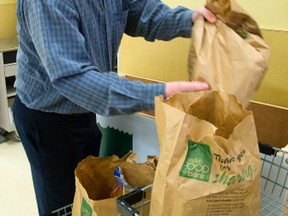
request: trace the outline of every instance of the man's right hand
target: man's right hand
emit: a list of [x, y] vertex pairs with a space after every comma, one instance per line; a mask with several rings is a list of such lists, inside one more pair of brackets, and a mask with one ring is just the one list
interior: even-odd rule
[[192, 16], [192, 21], [195, 22], [198, 18], [202, 16], [211, 23], [215, 23], [217, 19], [215, 15], [208, 9], [203, 6], [201, 7], [200, 7], [196, 10], [194, 12]]

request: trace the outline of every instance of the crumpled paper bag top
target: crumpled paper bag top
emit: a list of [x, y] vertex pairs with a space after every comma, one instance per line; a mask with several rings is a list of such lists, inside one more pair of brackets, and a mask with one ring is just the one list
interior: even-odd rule
[[248, 13], [244, 10], [233, 0], [208, 0], [206, 1], [206, 5], [205, 7], [212, 11], [216, 16], [219, 19], [232, 29], [242, 37], [245, 38], [247, 33], [249, 33], [257, 35], [261, 37], [262, 39], [262, 36], [259, 28], [258, 25], [254, 19], [248, 15]]
[[76, 175], [80, 182], [87, 192], [89, 198], [93, 200], [100, 200], [110, 198], [111, 193], [115, 187], [117, 181], [114, 175], [114, 170], [120, 165], [123, 174], [128, 183], [132, 186], [138, 187], [145, 186], [149, 185], [153, 183], [155, 173], [156, 165], [148, 161], [145, 163], [136, 163], [137, 157], [136, 153], [130, 152], [121, 158], [115, 155], [107, 157], [101, 157], [89, 156], [82, 160], [78, 165], [75, 171], [75, 175]]
[[91, 156], [89, 156], [80, 162], [76, 168], [75, 173], [83, 187], [85, 188], [90, 199], [95, 200], [107, 199], [113, 188], [116, 182], [114, 175], [114, 171], [119, 163], [119, 158], [115, 155], [103, 158]]

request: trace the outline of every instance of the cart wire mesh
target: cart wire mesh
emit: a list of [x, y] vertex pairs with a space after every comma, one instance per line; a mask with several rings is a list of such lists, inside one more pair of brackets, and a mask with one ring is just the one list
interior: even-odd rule
[[70, 204], [68, 205], [56, 210], [46, 216], [71, 216], [72, 214], [72, 204]]
[[[261, 169], [261, 192], [260, 215], [263, 216], [288, 216], [288, 151], [272, 147], [266, 144], [260, 144], [259, 147], [260, 147]], [[123, 196], [117, 199], [117, 210], [121, 216], [145, 216], [150, 214], [145, 211], [145, 205], [149, 205], [150, 201], [146, 195], [147, 190], [151, 190], [152, 186], [151, 185], [144, 188], [135, 190], [131, 193]]]
[[276, 216], [288, 215], [288, 191], [288, 151], [274, 148], [272, 148], [272, 152], [266, 153], [261, 153], [260, 157], [262, 162], [261, 177], [261, 211], [260, 209], [261, 216], [275, 215]]

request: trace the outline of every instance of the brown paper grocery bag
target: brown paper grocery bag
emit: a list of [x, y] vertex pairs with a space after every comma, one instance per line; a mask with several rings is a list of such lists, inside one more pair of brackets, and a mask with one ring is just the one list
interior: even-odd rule
[[134, 152], [130, 152], [120, 159], [115, 155], [107, 157], [99, 157], [89, 156], [80, 162], [75, 170], [75, 180], [76, 186], [73, 204], [72, 216], [78, 216], [82, 215], [89, 216], [114, 216], [118, 215], [116, 208], [116, 198], [123, 195], [124, 190], [120, 186], [114, 175], [114, 170], [119, 166], [121, 169], [126, 181], [130, 186], [141, 187], [149, 185], [153, 183], [155, 172], [155, 164], [150, 162], [142, 163], [136, 163], [137, 156]]
[[216, 90], [229, 93], [235, 95], [244, 106], [248, 105], [250, 100], [255, 92], [258, 88], [263, 78], [268, 66], [268, 62], [270, 51], [268, 46], [263, 39], [256, 21], [251, 18], [234, 0], [207, 0], [206, 7], [210, 9], [218, 18], [216, 24], [211, 24], [202, 18], [196, 21], [193, 26], [192, 33], [188, 64], [189, 64], [189, 80], [199, 80], [208, 82], [212, 90]]
[[214, 91], [183, 93], [177, 94], [165, 100], [161, 97], [155, 97], [155, 116], [160, 146], [160, 154], [153, 186], [150, 212], [151, 216], [184, 216], [247, 215], [259, 215], [260, 209], [260, 159], [256, 131], [252, 113], [244, 109], [235, 96], [225, 93], [221, 93]]
[[106, 215], [117, 216], [118, 214], [116, 210], [116, 198], [105, 199], [99, 200], [93, 200], [89, 198], [86, 190], [82, 185], [77, 177], [76, 178], [76, 188], [73, 205], [72, 211], [72, 215], [75, 216], [81, 215], [90, 216], [104, 216]]
[[117, 181], [114, 176], [114, 171], [119, 164], [120, 160], [116, 155], [111, 155], [113, 156], [103, 158], [91, 156], [89, 156], [81, 161], [77, 166], [75, 170], [75, 180], [76, 186], [73, 204], [72, 215], [75, 216], [85, 215], [90, 216], [114, 215], [117, 216], [118, 214], [116, 210], [116, 198], [109, 198], [117, 186]]

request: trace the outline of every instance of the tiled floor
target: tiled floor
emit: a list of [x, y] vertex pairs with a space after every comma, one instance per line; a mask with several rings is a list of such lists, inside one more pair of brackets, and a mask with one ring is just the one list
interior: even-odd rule
[[9, 140], [9, 141], [0, 144], [0, 216], [36, 216], [38, 215], [34, 193], [33, 188], [32, 181], [29, 164], [24, 151], [23, 147], [21, 143]]

